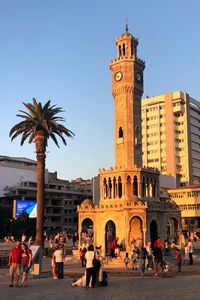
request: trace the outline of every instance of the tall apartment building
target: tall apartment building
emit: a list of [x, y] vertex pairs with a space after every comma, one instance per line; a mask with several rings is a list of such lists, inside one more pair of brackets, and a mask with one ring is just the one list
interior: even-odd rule
[[143, 166], [156, 168], [159, 169], [162, 174], [170, 175], [176, 178], [177, 186], [183, 186], [191, 184], [196, 184], [200, 183], [200, 102], [194, 99], [187, 94], [180, 91], [176, 91], [153, 97], [144, 99], [142, 101], [142, 154]]

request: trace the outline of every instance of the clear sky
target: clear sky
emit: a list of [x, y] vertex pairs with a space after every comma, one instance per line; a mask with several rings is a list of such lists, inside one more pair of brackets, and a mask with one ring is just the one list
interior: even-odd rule
[[109, 61], [116, 57], [115, 39], [124, 32], [127, 17], [130, 32], [139, 39], [138, 56], [146, 61], [146, 66], [144, 74], [144, 92], [143, 97], [154, 96], [171, 91], [180, 90], [188, 92], [194, 99], [200, 99], [200, 0], [169, 0], [165, 1], [157, 0], [98, 0], [0, 0], [0, 101], [1, 105], [0, 114], [0, 155], [17, 156], [35, 159], [34, 145], [26, 143], [20, 147], [20, 137], [11, 142], [9, 136], [9, 131], [14, 124], [22, 120], [16, 117], [19, 109], [24, 109], [22, 102], [31, 102], [33, 97], [44, 103], [50, 99], [52, 103], [62, 107], [65, 111], [62, 116], [66, 118], [65, 126], [75, 133], [75, 139], [68, 139], [68, 145], [64, 146], [60, 140], [60, 150], [53, 142], [49, 143], [46, 166], [51, 172], [58, 171], [59, 178], [72, 180], [77, 177], [90, 178], [97, 175], [99, 168], [113, 166], [114, 160], [113, 119], [113, 100], [111, 92], [111, 74], [109, 68]]

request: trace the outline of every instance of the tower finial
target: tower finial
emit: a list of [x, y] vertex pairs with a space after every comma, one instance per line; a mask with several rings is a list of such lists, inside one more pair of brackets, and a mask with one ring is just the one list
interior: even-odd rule
[[128, 19], [126, 17], [126, 24], [125, 31], [128, 32]]

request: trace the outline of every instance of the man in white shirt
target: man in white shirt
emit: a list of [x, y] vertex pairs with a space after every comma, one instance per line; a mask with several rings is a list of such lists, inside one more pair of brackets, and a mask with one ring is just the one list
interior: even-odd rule
[[55, 252], [53, 254], [53, 267], [57, 268], [56, 269], [57, 276], [59, 279], [63, 279], [64, 277], [64, 270], [63, 272], [64, 265], [64, 257], [63, 250], [62, 250], [60, 245], [59, 244], [56, 248]]

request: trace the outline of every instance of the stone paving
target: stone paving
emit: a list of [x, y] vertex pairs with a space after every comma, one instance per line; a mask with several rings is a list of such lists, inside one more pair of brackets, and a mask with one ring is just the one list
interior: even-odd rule
[[112, 268], [112, 265], [107, 266], [109, 285], [106, 287], [98, 287], [94, 289], [88, 289], [77, 287], [72, 287], [71, 284], [72, 279], [78, 277], [83, 274], [84, 268], [80, 267], [80, 261], [69, 261], [65, 267], [65, 279], [61, 280], [53, 280], [51, 276], [49, 259], [43, 259], [43, 272], [40, 277], [35, 277], [29, 275], [28, 287], [17, 288], [15, 287], [12, 288], [8, 287], [8, 268], [0, 269], [0, 299], [11, 300], [15, 299], [19, 300], [24, 299], [29, 300], [47, 300], [86, 299], [119, 300], [133, 299], [148, 300], [176, 299], [200, 300], [200, 264], [196, 264], [192, 266], [183, 265], [183, 273], [179, 276], [175, 271], [171, 271], [158, 277], [154, 277], [152, 272], [146, 272], [144, 276], [140, 276], [139, 272], [128, 271], [123, 268]]
[[154, 277], [152, 270], [145, 273], [145, 276], [140, 276], [140, 272], [134, 272], [130, 270], [125, 270], [124, 266], [114, 262], [110, 262], [109, 264], [104, 266], [108, 273], [109, 286], [105, 287], [98, 287], [94, 289], [88, 289], [77, 287], [72, 287], [71, 282], [73, 278], [77, 278], [83, 274], [84, 270], [80, 265], [80, 262], [72, 257], [68, 257], [65, 267], [65, 279], [61, 280], [53, 280], [51, 276], [51, 259], [43, 259], [43, 271], [40, 278], [29, 275], [28, 287], [17, 288], [15, 287], [12, 288], [8, 287], [8, 268], [0, 269], [0, 300], [19, 300], [23, 299], [30, 300], [63, 300], [72, 299], [103, 300], [124, 300], [129, 299], [162, 300], [169, 299], [200, 300], [200, 262], [197, 258], [193, 266], [183, 265], [181, 276], [177, 274], [173, 256], [164, 258], [174, 266], [173, 270], [159, 277]]
[[23, 299], [30, 300], [64, 300], [68, 299], [72, 300], [86, 299], [90, 300], [95, 299], [112, 300], [116, 299], [123, 300], [127, 299], [142, 300], [171, 299], [200, 300], [200, 294], [199, 289], [200, 275], [194, 275], [190, 276], [185, 276], [161, 278], [149, 277], [115, 277], [113, 276], [109, 278], [109, 285], [106, 287], [99, 287], [92, 289], [88, 289], [70, 286], [71, 280], [69, 277], [62, 280], [54, 280], [51, 278], [46, 278], [29, 279], [29, 287], [15, 288], [17, 287], [9, 288], [8, 285], [6, 276], [0, 277], [0, 299], [10, 300], [15, 299], [19, 300]]

